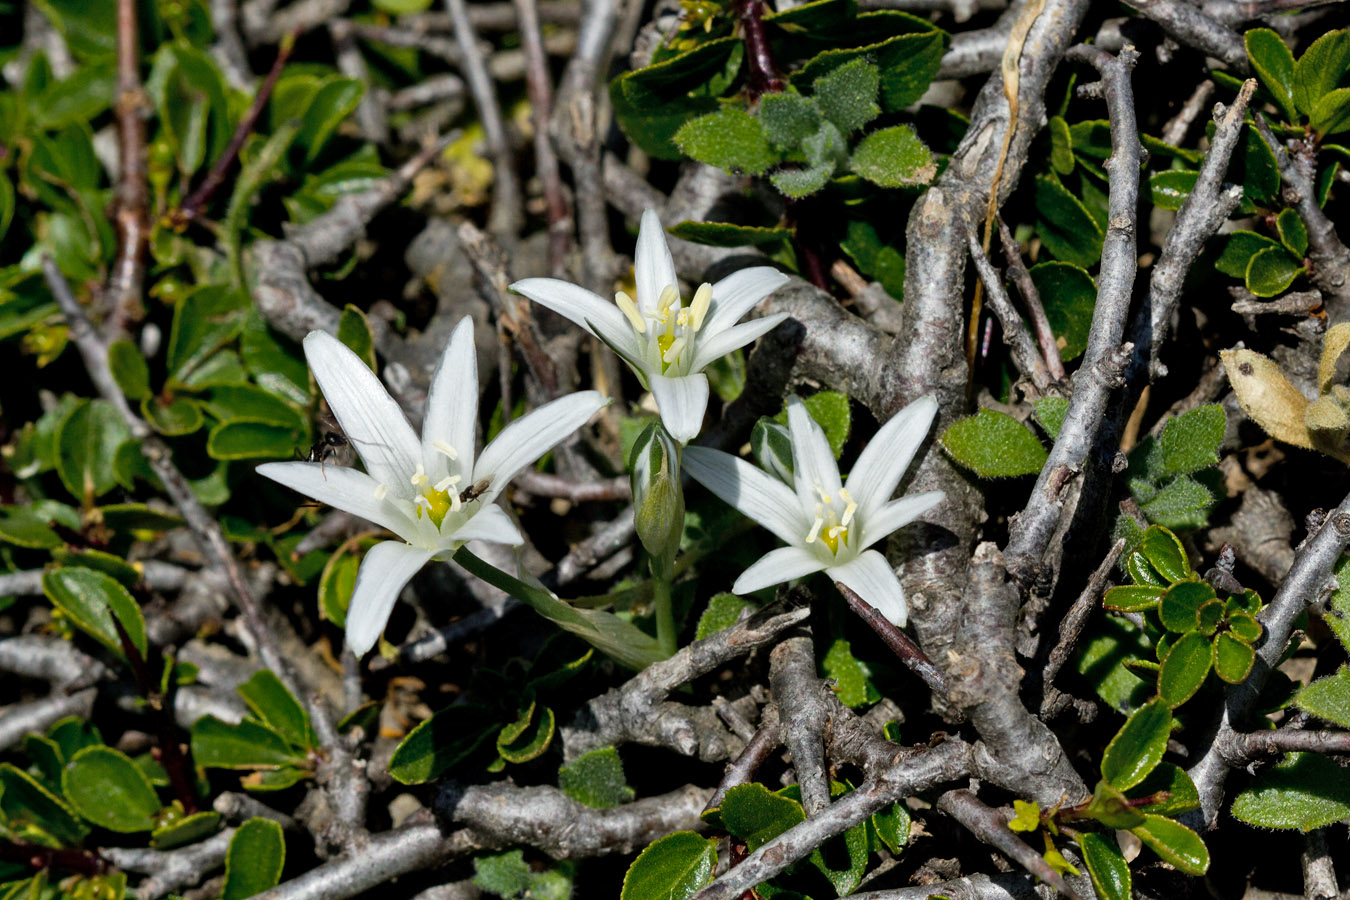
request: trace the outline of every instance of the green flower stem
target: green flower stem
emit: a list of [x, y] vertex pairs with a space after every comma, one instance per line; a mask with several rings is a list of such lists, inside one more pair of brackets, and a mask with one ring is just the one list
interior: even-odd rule
[[673, 567], [653, 557], [650, 563], [657, 634], [657, 642], [664, 657], [671, 657], [678, 649], [677, 636], [672, 605], [672, 584], [669, 575]]
[[559, 599], [546, 590], [527, 583], [499, 569], [475, 555], [462, 546], [453, 556], [454, 561], [475, 576], [516, 598], [559, 627], [582, 638], [624, 665], [640, 670], [651, 663], [668, 655], [661, 652], [657, 641], [631, 623], [608, 612], [579, 609]]

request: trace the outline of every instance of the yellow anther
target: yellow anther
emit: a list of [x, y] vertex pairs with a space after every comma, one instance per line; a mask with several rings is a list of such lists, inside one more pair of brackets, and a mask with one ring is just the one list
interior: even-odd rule
[[841, 488], [840, 492], [840, 496], [847, 505], [841, 518], [841, 525], [845, 526], [849, 526], [857, 510], [857, 504], [849, 494], [847, 490]]
[[712, 289], [710, 284], [704, 282], [695, 293], [691, 303], [692, 326], [695, 331], [700, 330], [710, 307], [712, 296]]
[[681, 308], [676, 317], [676, 324], [679, 326], [688, 326], [689, 322], [690, 310], [687, 308]]
[[831, 496], [826, 492], [822, 485], [816, 483], [815, 488], [823, 503], [828, 505], [833, 503]]
[[458, 455], [454, 447], [444, 440], [438, 439], [432, 443], [434, 449], [452, 460], [458, 459]]
[[646, 324], [632, 298], [626, 292], [620, 291], [615, 294], [615, 301], [621, 311], [629, 321], [635, 332], [640, 334], [646, 332]]
[[673, 304], [678, 304], [680, 298], [677, 287], [673, 285], [667, 285], [662, 291], [658, 298], [657, 308], [662, 315], [662, 319], [665, 320], [665, 315]]
[[388, 487], [386, 483], [379, 483], [375, 489], [373, 496], [378, 501], [383, 501], [387, 495]]

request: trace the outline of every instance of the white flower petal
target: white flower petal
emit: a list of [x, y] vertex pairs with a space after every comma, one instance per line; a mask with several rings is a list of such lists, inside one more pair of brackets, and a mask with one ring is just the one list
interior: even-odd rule
[[352, 351], [334, 337], [314, 330], [303, 341], [307, 360], [316, 380], [346, 437], [361, 457], [369, 474], [379, 483], [385, 483], [393, 495], [411, 498], [413, 491], [409, 478], [421, 460], [421, 447], [416, 435], [401, 410], [369, 367]]
[[493, 481], [481, 500], [485, 504], [490, 503], [520, 470], [536, 461], [565, 438], [585, 424], [593, 414], [607, 404], [608, 400], [596, 391], [584, 391], [567, 395], [544, 405], [509, 423], [485, 448], [475, 464], [473, 475], [475, 481], [491, 476]]
[[849, 475], [846, 486], [860, 506], [859, 514], [865, 518], [888, 502], [929, 430], [938, 408], [936, 398], [930, 394], [913, 401], [884, 424], [860, 454]]
[[920, 494], [907, 495], [895, 500], [876, 510], [860, 520], [863, 528], [862, 539], [859, 549], [868, 547], [900, 528], [916, 519], [925, 512], [942, 501], [945, 497], [944, 491], [933, 491]]
[[668, 433], [680, 444], [686, 444], [697, 436], [702, 427], [709, 394], [709, 384], [706, 376], [702, 372], [684, 376], [669, 377], [649, 372], [648, 379], [649, 387], [654, 396], [664, 425]]
[[258, 473], [315, 500], [372, 522], [393, 532], [406, 540], [418, 540], [420, 532], [415, 523], [386, 496], [382, 499], [376, 499], [379, 485], [371, 476], [352, 468], [305, 462], [275, 462], [260, 465], [255, 469]]
[[791, 395], [787, 402], [788, 421], [793, 451], [795, 488], [804, 509], [812, 509], [816, 503], [824, 501], [820, 494], [821, 489], [832, 499], [836, 497], [841, 486], [837, 464], [823, 431], [797, 396]]
[[[475, 429], [478, 405], [478, 377], [473, 320], [466, 316], [456, 326], [433, 375], [427, 397], [421, 441], [427, 476], [434, 485], [449, 475], [472, 471], [475, 448]], [[447, 445], [454, 450], [457, 459], [451, 460], [442, 450], [436, 449], [438, 445]]]
[[753, 564], [740, 575], [732, 586], [732, 593], [747, 594], [768, 586], [793, 580], [825, 569], [827, 564], [817, 554], [798, 546], [789, 546], [772, 550]]
[[874, 550], [868, 550], [846, 563], [828, 568], [825, 574], [847, 586], [896, 626], [904, 627], [907, 620], [907, 606], [901, 584], [893, 569], [882, 554]]
[[753, 341], [770, 331], [790, 316], [786, 313], [780, 313], [732, 326], [719, 332], [705, 335], [700, 334], [696, 348], [696, 353], [690, 368], [691, 372], [698, 372], [719, 358]]
[[590, 332], [624, 348], [632, 345], [636, 356], [636, 341], [630, 324], [616, 305], [577, 285], [557, 279], [547, 278], [527, 278], [509, 285], [511, 290], [563, 316]]
[[472, 540], [479, 540], [514, 546], [523, 545], [523, 539], [511, 518], [498, 506], [494, 504], [485, 505], [466, 522], [447, 537], [454, 542], [466, 542]]
[[739, 270], [722, 279], [712, 286], [713, 295], [711, 307], [702, 329], [704, 333], [713, 334], [726, 329], [737, 322], [754, 306], [789, 280], [788, 276], [771, 267], [759, 266]]
[[684, 451], [683, 469], [715, 495], [758, 523], [789, 544], [800, 544], [805, 538], [809, 523], [803, 519], [802, 509], [795, 494], [784, 484], [755, 466], [721, 451], [698, 447], [689, 447]]
[[635, 252], [635, 264], [634, 269], [637, 295], [636, 302], [643, 314], [654, 311], [662, 291], [668, 286], [674, 286], [678, 291], [678, 282], [674, 265], [659, 217], [653, 209], [647, 209], [642, 216]]
[[435, 551], [414, 548], [398, 542], [386, 541], [377, 544], [369, 550], [360, 565], [347, 614], [346, 627], [347, 643], [359, 658], [374, 646], [386, 624], [394, 604], [405, 585], [431, 558]]

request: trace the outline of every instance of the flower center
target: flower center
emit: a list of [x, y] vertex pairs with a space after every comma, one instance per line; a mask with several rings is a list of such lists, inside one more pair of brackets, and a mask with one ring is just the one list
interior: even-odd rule
[[712, 296], [711, 285], [706, 283], [698, 288], [688, 308], [683, 306], [676, 285], [667, 285], [662, 291], [653, 310], [644, 314], [630, 296], [623, 292], [617, 292], [615, 296], [616, 303], [631, 325], [635, 333], [647, 336], [654, 353], [659, 359], [662, 374], [680, 363], [682, 357], [693, 344], [710, 308]]
[[[832, 555], [837, 556], [842, 545], [847, 550], [849, 543], [849, 531], [858, 507], [846, 489], [840, 489], [837, 498], [832, 497], [818, 483], [815, 488], [821, 500], [815, 506], [815, 518], [805, 540], [809, 544], [818, 540], [829, 550]], [[838, 507], [843, 504], [842, 514]]]
[[448, 476], [433, 485], [426, 474], [423, 465], [419, 463], [410, 480], [419, 493], [414, 500], [416, 515], [420, 518], [426, 515], [439, 529], [447, 513], [459, 511], [462, 505], [459, 492], [455, 488], [461, 480], [459, 475]]

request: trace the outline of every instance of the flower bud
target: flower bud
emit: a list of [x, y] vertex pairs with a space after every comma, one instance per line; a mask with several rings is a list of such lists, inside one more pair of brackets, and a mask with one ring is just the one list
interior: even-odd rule
[[656, 565], [668, 571], [678, 550], [683, 531], [685, 508], [679, 469], [679, 453], [677, 445], [658, 420], [648, 426], [637, 439], [630, 459], [631, 481], [635, 512], [635, 531]]
[[761, 417], [753, 428], [750, 442], [752, 451], [761, 468], [778, 478], [789, 486], [794, 486], [792, 444], [788, 428], [766, 417]]

